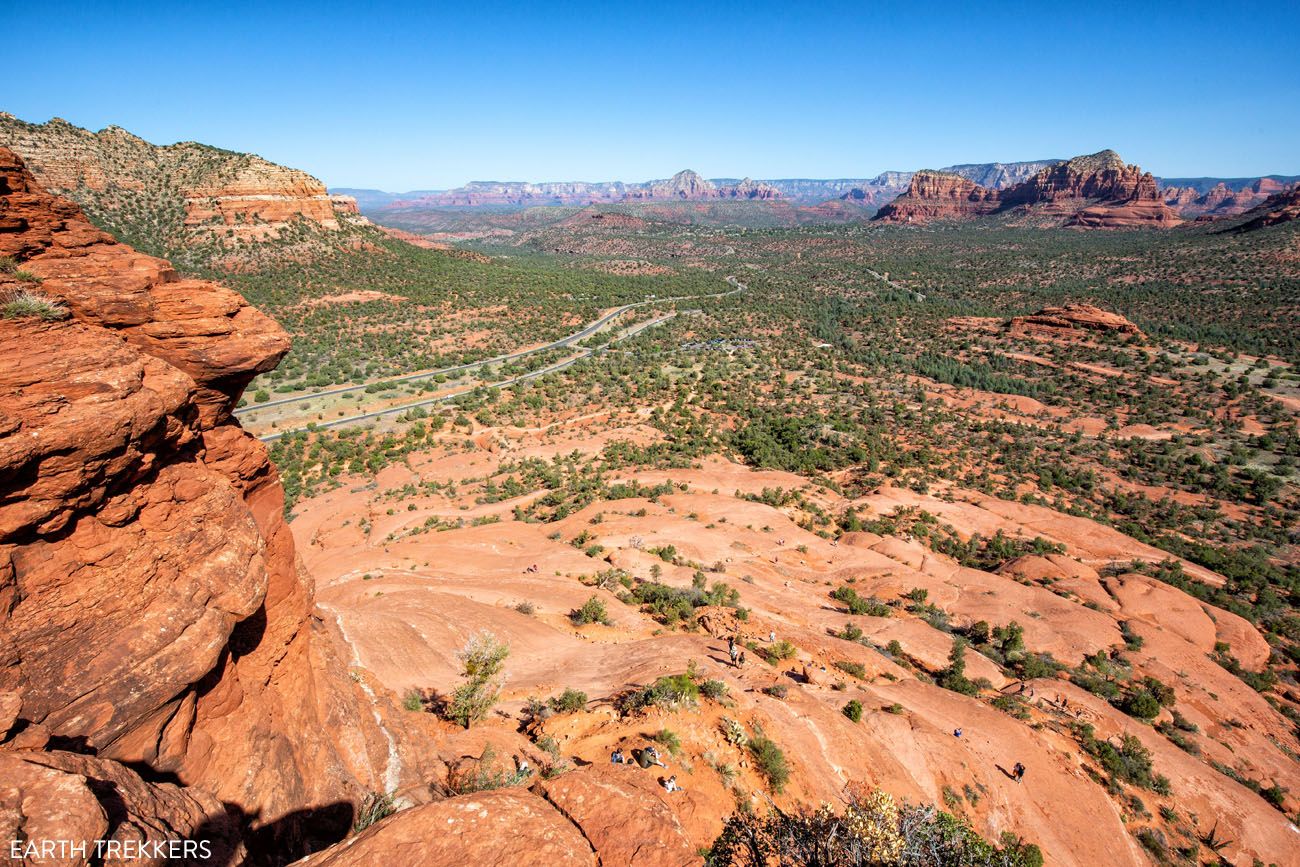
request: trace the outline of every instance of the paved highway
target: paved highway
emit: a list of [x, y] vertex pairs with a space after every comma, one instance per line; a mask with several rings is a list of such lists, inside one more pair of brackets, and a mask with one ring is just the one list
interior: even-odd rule
[[483, 360], [441, 369], [413, 373], [391, 378], [375, 380], [357, 385], [341, 387], [249, 405], [235, 410], [237, 417], [262, 410], [319, 398], [365, 390], [374, 385], [394, 384], [469, 371], [491, 364], [504, 363], [555, 348], [567, 347], [590, 336], [626, 311], [650, 304], [722, 297], [739, 292], [744, 285], [737, 282], [735, 277], [728, 277], [727, 282], [736, 287], [728, 292], [702, 296], [683, 296], [649, 300], [627, 304], [613, 310], [574, 334], [545, 345]]
[[[494, 383], [471, 386], [449, 394], [378, 410], [315, 423], [311, 429], [328, 429], [405, 412], [411, 409], [447, 402], [481, 387], [490, 388], [504, 388], [564, 369], [583, 359], [602, 352], [615, 343], [632, 337], [648, 328], [656, 326], [676, 316], [675, 312], [634, 326], [604, 346], [593, 349], [585, 349], [578, 355], [536, 371]], [[543, 347], [526, 352], [455, 368], [462, 369], [480, 366], [559, 346], [565, 346], [590, 334], [611, 318], [624, 310], [657, 302], [724, 297], [745, 290], [747, 286], [728, 276], [727, 280], [734, 288], [727, 292], [704, 296], [693, 296], [642, 302], [622, 307], [577, 334]], [[258, 437], [265, 442], [272, 442], [288, 434], [310, 429], [305, 426]], [[422, 373], [395, 381], [434, 375], [434, 373]], [[323, 392], [308, 397], [316, 397], [333, 392]], [[292, 402], [306, 398], [295, 398], [285, 402]], [[340, 391], [352, 391], [356, 388], [348, 388]], [[263, 404], [259, 407], [265, 407], [271, 404]]]

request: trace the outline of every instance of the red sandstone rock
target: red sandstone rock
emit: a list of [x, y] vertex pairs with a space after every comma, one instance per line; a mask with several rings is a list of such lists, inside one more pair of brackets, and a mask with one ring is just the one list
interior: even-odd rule
[[[172, 862], [223, 867], [236, 861], [244, 852], [237, 822], [216, 798], [196, 789], [187, 789], [168, 783], [150, 784], [116, 762], [65, 752], [0, 752], [0, 836], [8, 860], [10, 841], [37, 848], [43, 843], [67, 847], [61, 851], [68, 856], [51, 859], [32, 858], [18, 863], [79, 865], [102, 864], [164, 865]], [[178, 858], [170, 860], [153, 847], [172, 845]], [[186, 858], [185, 840], [192, 841]]]
[[280, 166], [253, 155], [234, 153], [190, 142], [158, 147], [116, 126], [94, 133], [57, 118], [43, 124], [28, 124], [0, 111], [0, 145], [21, 154], [44, 189], [88, 203], [92, 198], [117, 203], [120, 192], [147, 193], [153, 197], [172, 197], [184, 209], [183, 226], [194, 236], [210, 241], [211, 237], [249, 239], [275, 238], [285, 226], [298, 221], [308, 221], [329, 230], [338, 229], [343, 222], [360, 222], [355, 201], [345, 196], [330, 196], [321, 181], [301, 171]]
[[365, 698], [339, 661], [335, 637], [312, 619], [313, 588], [301, 568], [282, 511], [283, 492], [264, 446], [232, 422], [228, 411], [251, 376], [272, 366], [289, 346], [285, 332], [233, 292], [209, 282], [179, 279], [166, 262], [136, 252], [92, 228], [74, 205], [41, 191], [13, 153], [0, 148], [0, 251], [43, 279], [38, 290], [69, 310], [62, 321], [0, 319], [0, 684], [6, 749], [40, 749], [48, 742], [94, 751], [102, 760], [137, 763], [232, 804], [256, 828], [274, 828], [276, 850], [292, 849], [312, 809], [355, 802], [363, 789], [390, 789], [404, 781], [405, 733], [379, 731], [382, 700]]
[[1272, 195], [1264, 202], [1247, 213], [1248, 219], [1234, 230], [1243, 232], [1252, 231], [1287, 222], [1300, 218], [1300, 184], [1288, 191]]
[[345, 842], [297, 863], [303, 867], [395, 867], [399, 865], [423, 865], [427, 867], [521, 867], [540, 863], [554, 867], [595, 867], [599, 862], [580, 830], [545, 800], [522, 789], [503, 789], [452, 798], [399, 812]]
[[890, 222], [921, 223], [934, 219], [965, 219], [1020, 210], [1037, 219], [1050, 219], [1058, 224], [1092, 228], [1167, 227], [1179, 224], [1178, 215], [1164, 202], [1153, 176], [1134, 165], [1126, 165], [1113, 150], [1045, 166], [1029, 179], [1001, 191], [984, 188], [958, 175], [944, 172], [922, 171], [914, 175], [908, 191], [880, 210], [875, 219]]
[[936, 219], [958, 219], [990, 214], [997, 210], [999, 203], [998, 192], [984, 188], [961, 176], [952, 173], [923, 170], [914, 174], [907, 191], [879, 211], [875, 219], [888, 222], [921, 223]]
[[1082, 336], [1085, 332], [1108, 332], [1143, 337], [1142, 333], [1138, 327], [1122, 316], [1088, 304], [1072, 303], [1061, 306], [1049, 306], [1032, 315], [1015, 317], [1008, 322], [1006, 328], [1009, 333], [1018, 336], [1035, 336], [1058, 337]]

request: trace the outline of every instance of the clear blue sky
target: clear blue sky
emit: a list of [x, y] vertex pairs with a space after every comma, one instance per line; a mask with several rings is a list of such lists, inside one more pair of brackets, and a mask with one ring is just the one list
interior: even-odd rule
[[59, 116], [94, 130], [115, 123], [159, 144], [194, 139], [308, 170], [332, 185], [400, 190], [450, 187], [472, 180], [645, 180], [690, 167], [707, 176], [864, 177], [885, 170], [1074, 155], [1110, 147], [1161, 176], [1300, 174], [1300, 64], [1294, 55], [1300, 2], [1034, 3], [921, 2], [752, 2], [450, 3], [122, 3], [15, 3], [6, 14], [5, 76], [0, 108], [32, 122]]

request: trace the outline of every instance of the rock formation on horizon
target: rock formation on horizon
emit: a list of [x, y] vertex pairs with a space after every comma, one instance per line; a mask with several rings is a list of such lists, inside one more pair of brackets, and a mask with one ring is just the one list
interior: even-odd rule
[[1134, 165], [1125, 164], [1116, 152], [1107, 150], [1042, 167], [1029, 179], [1002, 190], [987, 189], [957, 174], [924, 170], [914, 175], [907, 191], [879, 211], [875, 218], [884, 222], [923, 223], [935, 220], [961, 220], [1016, 211], [1058, 225], [1097, 228], [1166, 227], [1179, 224], [1178, 215], [1164, 202], [1153, 176]]
[[1231, 230], [1239, 232], [1249, 232], [1289, 222], [1300, 218], [1300, 183], [1289, 190], [1272, 195], [1263, 202], [1243, 214], [1244, 221]]

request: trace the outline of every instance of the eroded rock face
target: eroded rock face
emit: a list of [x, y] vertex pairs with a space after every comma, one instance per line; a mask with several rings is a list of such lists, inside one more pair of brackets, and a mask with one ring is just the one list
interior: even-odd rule
[[447, 799], [407, 810], [392, 816], [351, 839], [298, 863], [304, 867], [383, 867], [412, 864], [447, 867], [455, 865], [488, 865], [504, 867], [531, 864], [545, 864], [557, 867], [596, 867], [600, 862], [579, 829], [544, 800], [522, 789], [504, 789]]
[[[252, 376], [273, 366], [290, 345], [284, 331], [234, 293], [211, 282], [180, 279], [165, 261], [143, 255], [92, 228], [76, 206], [43, 192], [13, 153], [0, 148], [0, 251], [42, 281], [33, 288], [62, 309], [63, 317], [0, 319], [0, 712], [0, 750], [24, 752], [24, 761], [42, 763], [47, 747], [85, 753], [124, 773], [121, 763], [186, 784], [202, 807], [225, 801], [249, 830], [267, 829], [267, 848], [280, 852], [300, 846], [306, 812], [336, 806], [345, 831], [362, 788], [384, 788], [401, 780], [395, 746], [345, 670], [325, 625], [312, 619], [313, 593], [282, 515], [283, 493], [264, 446], [234, 423], [229, 411]], [[27, 770], [24, 778], [44, 792], [44, 773]], [[21, 285], [5, 275], [0, 294]]]
[[1118, 154], [1110, 150], [1046, 165], [1026, 180], [1001, 190], [985, 188], [955, 173], [926, 171], [916, 173], [907, 191], [877, 213], [876, 219], [888, 222], [923, 223], [933, 220], [957, 220], [1019, 211], [1036, 220], [1086, 228], [1170, 227], [1180, 222], [1176, 212], [1167, 205], [1153, 176], [1134, 165], [1125, 164]]
[[[45, 860], [33, 856], [26, 863], [131, 863], [151, 867], [180, 862], [219, 867], [234, 863], [247, 854], [240, 840], [238, 822], [216, 798], [204, 792], [167, 783], [152, 784], [116, 762], [60, 751], [38, 752], [0, 752], [0, 839], [6, 841], [6, 858], [9, 854], [8, 841], [19, 841], [22, 847], [61, 842], [72, 857]], [[75, 856], [84, 851], [88, 857]]]
[[301, 171], [280, 166], [253, 155], [236, 153], [189, 142], [157, 147], [121, 128], [111, 126], [95, 134], [57, 118], [43, 124], [29, 124], [0, 112], [0, 147], [10, 148], [25, 159], [32, 174], [46, 190], [69, 197], [85, 206], [99, 205], [105, 211], [164, 208], [174, 204], [184, 211], [178, 227], [189, 238], [236, 237], [244, 241], [274, 238], [289, 224], [303, 220], [329, 230], [339, 229], [342, 220], [356, 220], [355, 202], [336, 201], [319, 180]]
[[880, 210], [875, 219], [888, 222], [921, 223], [936, 220], [962, 219], [994, 213], [999, 208], [999, 195], [997, 191], [985, 188], [955, 173], [925, 170], [914, 173], [906, 192]]
[[1071, 303], [1060, 306], [1049, 306], [1032, 315], [1011, 318], [1006, 327], [1010, 333], [1017, 336], [1035, 336], [1060, 337], [1083, 336], [1088, 333], [1111, 333], [1143, 337], [1142, 332], [1138, 327], [1121, 315], [1088, 304]]
[[1300, 218], [1300, 184], [1289, 191], [1270, 196], [1266, 201], [1247, 213], [1248, 219], [1234, 230], [1243, 232], [1257, 230], [1284, 223]]
[[735, 184], [714, 183], [689, 170], [682, 170], [671, 178], [640, 183], [608, 182], [599, 183], [577, 182], [526, 183], [522, 182], [474, 182], [456, 189], [427, 194], [412, 199], [392, 202], [389, 206], [397, 209], [415, 206], [551, 205], [583, 205], [632, 201], [658, 202], [679, 200], [698, 201], [721, 199], [766, 200], [783, 198], [782, 192], [770, 184], [746, 178]]

